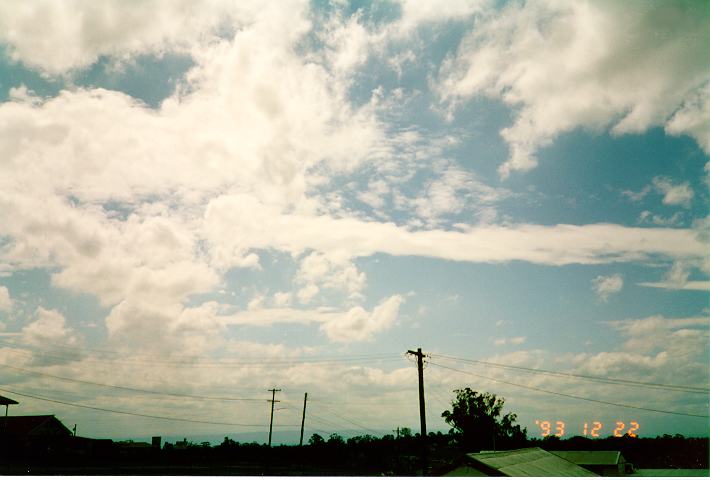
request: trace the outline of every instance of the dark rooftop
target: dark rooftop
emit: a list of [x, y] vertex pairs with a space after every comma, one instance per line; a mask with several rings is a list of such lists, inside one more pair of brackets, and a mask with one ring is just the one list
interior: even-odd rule
[[39, 415], [35, 416], [14, 416], [0, 417], [0, 430], [9, 435], [19, 436], [40, 435], [67, 435], [71, 434], [70, 430], [65, 426], [53, 415]]

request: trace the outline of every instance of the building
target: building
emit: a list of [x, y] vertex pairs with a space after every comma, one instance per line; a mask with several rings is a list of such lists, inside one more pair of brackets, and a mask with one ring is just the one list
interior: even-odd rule
[[72, 432], [53, 415], [40, 415], [36, 416], [9, 416], [0, 418], [0, 440], [2, 447], [0, 454], [6, 464], [9, 460], [32, 459], [39, 461], [59, 455], [67, 446], [72, 439]]
[[603, 476], [623, 476], [627, 474], [633, 473], [633, 465], [626, 462], [621, 452], [612, 450], [600, 451], [577, 450], [575, 451], [550, 451], [550, 452], [582, 467]]
[[0, 433], [4, 436], [8, 437], [14, 441], [23, 441], [40, 438], [67, 438], [72, 436], [72, 432], [65, 426], [53, 415], [38, 415], [34, 416], [9, 416], [0, 418]]
[[536, 447], [515, 450], [491, 452], [483, 452], [466, 455], [458, 464], [451, 467], [447, 471], [441, 472], [441, 476], [504, 476], [527, 477], [556, 477], [597, 476], [596, 474], [556, 455], [540, 448]]

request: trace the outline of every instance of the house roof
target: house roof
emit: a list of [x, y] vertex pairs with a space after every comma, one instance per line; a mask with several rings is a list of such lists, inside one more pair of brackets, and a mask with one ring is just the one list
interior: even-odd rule
[[607, 466], [617, 465], [620, 463], [626, 463], [626, 461], [619, 451], [600, 451], [579, 450], [575, 451], [549, 451], [552, 453], [578, 465], [609, 465]]
[[23, 436], [38, 435], [67, 435], [71, 434], [70, 430], [65, 426], [53, 415], [41, 415], [37, 416], [16, 416], [0, 417], [0, 430], [9, 435]]
[[474, 454], [468, 454], [469, 458], [486, 466], [496, 470], [507, 476], [534, 476], [538, 477], [557, 476], [597, 476], [596, 474], [562, 458], [537, 447], [509, 451], [485, 452]]

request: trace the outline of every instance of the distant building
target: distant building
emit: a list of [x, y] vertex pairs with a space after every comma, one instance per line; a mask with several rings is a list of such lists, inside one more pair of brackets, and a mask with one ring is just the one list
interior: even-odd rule
[[441, 472], [441, 476], [503, 476], [526, 477], [556, 477], [598, 476], [594, 473], [541, 448], [535, 447], [515, 450], [467, 454], [457, 465], [453, 466], [447, 471]]
[[620, 451], [600, 451], [577, 450], [573, 451], [549, 451], [552, 453], [580, 466], [603, 476], [623, 476], [627, 474], [633, 473], [633, 464], [627, 463]]

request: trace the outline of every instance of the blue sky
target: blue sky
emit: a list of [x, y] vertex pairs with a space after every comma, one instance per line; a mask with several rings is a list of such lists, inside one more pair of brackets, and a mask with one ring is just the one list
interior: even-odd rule
[[[468, 387], [501, 395], [533, 436], [539, 433], [534, 420], [565, 421], [567, 435], [581, 433], [584, 422], [603, 421], [607, 436], [616, 422], [640, 422], [640, 435], [708, 433], [708, 357], [708, 186], [710, 182], [710, 72], [705, 45], [710, 41], [710, 9], [698, 2], [402, 2], [297, 2], [235, 6], [231, 2], [55, 4], [27, 3], [22, 9], [0, 6], [0, 361], [4, 366], [0, 393], [22, 401], [13, 414], [54, 413], [89, 436], [204, 435], [263, 431], [268, 419], [267, 388], [281, 388], [280, 432], [299, 422], [303, 392], [314, 402], [311, 432], [361, 430], [361, 424], [379, 433], [418, 425], [416, 369], [403, 352], [419, 347], [431, 355], [426, 372], [430, 430], [446, 428], [440, 417], [455, 388]], [[192, 423], [110, 413], [77, 406], [200, 421]], [[511, 367], [531, 368], [577, 375], [560, 377]], [[193, 396], [256, 398], [262, 401], [199, 399]]]

